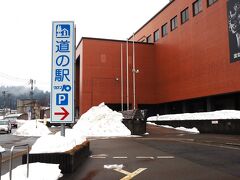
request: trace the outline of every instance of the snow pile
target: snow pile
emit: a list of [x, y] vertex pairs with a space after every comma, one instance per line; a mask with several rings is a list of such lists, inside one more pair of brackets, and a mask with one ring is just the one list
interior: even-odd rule
[[196, 134], [200, 133], [198, 129], [195, 127], [191, 128], [179, 127], [174, 128], [174, 127], [167, 125], [158, 125], [154, 123], [148, 122], [146, 123], [152, 125], [165, 128], [174, 129], [178, 130], [192, 133], [196, 133]]
[[17, 121], [17, 125], [19, 125], [16, 127], [20, 127], [25, 124], [28, 120], [15, 120]]
[[1, 145], [0, 148], [0, 153], [3, 152], [5, 152], [5, 147], [4, 149]]
[[40, 137], [33, 145], [31, 150], [30, 152], [31, 154], [44, 153], [52, 153], [65, 152], [72, 149], [77, 145], [79, 145], [86, 141], [86, 138], [81, 136], [81, 135], [75, 131], [70, 129], [66, 129], [65, 133], [65, 137], [61, 136], [59, 131], [57, 134], [53, 135], [48, 135]]
[[41, 136], [46, 135], [51, 133], [47, 126], [41, 123], [40, 123], [36, 120], [28, 120], [27, 122], [20, 127], [18, 128], [14, 134], [14, 135], [21, 136]]
[[198, 129], [196, 127], [190, 128], [180, 127], [174, 128], [177, 130], [184, 131], [192, 133], [196, 133], [196, 134], [200, 133]]
[[[54, 164], [38, 163], [30, 163], [29, 166], [29, 178], [27, 178], [27, 164], [21, 165], [12, 170], [12, 179], [17, 180], [27, 180], [25, 179], [32, 180], [56, 180], [62, 177], [61, 171], [58, 164]], [[9, 173], [4, 174], [1, 179], [4, 180], [9, 180]]]
[[[73, 128], [74, 129], [65, 129], [65, 137], [61, 136], [59, 132], [54, 135], [48, 135], [40, 137], [33, 145], [30, 153], [47, 153], [64, 152], [69, 150], [76, 146], [81, 144], [86, 141], [86, 136], [128, 136], [132, 134], [122, 122], [122, 118], [123, 118], [122, 114], [115, 111], [113, 111], [109, 108], [102, 102], [99, 106], [95, 106], [90, 109], [84, 114], [81, 117]], [[26, 124], [22, 126], [23, 128]], [[35, 127], [30, 127], [33, 128]]]
[[81, 117], [73, 128], [75, 130], [81, 134], [85, 136], [127, 136], [132, 135], [130, 131], [122, 122], [123, 117], [122, 114], [112, 110], [109, 108], [103, 103], [102, 102], [99, 106], [95, 106], [91, 108], [84, 114]]
[[35, 143], [34, 143], [30, 152], [31, 154], [38, 153], [51, 153], [60, 152], [64, 152], [73, 148], [76, 144], [74, 139], [73, 138], [69, 138], [61, 136], [53, 135], [46, 135], [48, 136], [43, 136], [37, 139]]
[[207, 112], [193, 113], [189, 113], [166, 115], [156, 116], [150, 117], [149, 116], [148, 121], [160, 121], [177, 120], [212, 120], [217, 119], [215, 120], [226, 119], [240, 119], [240, 111], [234, 110], [223, 110], [219, 111]]
[[[76, 145], [79, 145], [86, 141], [86, 137], [81, 135], [78, 131], [71, 129], [66, 129], [65, 132], [65, 137], [71, 139], [71, 138], [74, 139]], [[54, 135], [58, 136], [61, 136], [61, 132], [59, 130], [59, 132]]]
[[0, 116], [0, 120], [4, 119], [3, 118], [3, 116]]

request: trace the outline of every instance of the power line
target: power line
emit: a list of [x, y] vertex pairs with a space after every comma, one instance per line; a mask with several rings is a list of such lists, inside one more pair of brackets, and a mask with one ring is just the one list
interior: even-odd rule
[[18, 81], [27, 82], [28, 80], [29, 79], [25, 79], [21, 78], [6, 74], [7, 73], [0, 72], [0, 77], [2, 77], [9, 80], [13, 80]]

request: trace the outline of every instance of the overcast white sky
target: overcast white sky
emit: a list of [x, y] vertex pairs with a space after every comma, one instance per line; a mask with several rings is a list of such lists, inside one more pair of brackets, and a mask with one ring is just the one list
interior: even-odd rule
[[169, 2], [169, 0], [82, 0], [10, 0], [0, 1], [0, 35], [1, 39], [0, 44], [0, 85], [23, 85], [29, 88], [28, 81], [30, 78], [36, 80], [36, 87], [45, 90], [50, 90], [51, 70], [51, 57], [52, 21], [74, 21], [77, 29], [76, 42], [78, 43], [82, 37], [92, 37], [118, 39], [126, 40], [128, 38]]

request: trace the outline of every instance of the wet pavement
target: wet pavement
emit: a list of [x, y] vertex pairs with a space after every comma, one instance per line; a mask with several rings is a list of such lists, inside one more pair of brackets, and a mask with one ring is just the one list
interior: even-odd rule
[[[92, 155], [73, 173], [64, 175], [60, 180], [77, 180], [81, 179], [86, 180], [97, 179], [95, 180], [110, 179], [120, 179], [126, 176], [134, 176], [134, 179], [171, 179], [234, 179], [240, 179], [240, 135], [208, 134], [193, 134], [185, 132], [148, 125], [147, 128], [148, 135], [124, 138], [90, 138], [90, 148]], [[9, 151], [12, 145], [18, 145], [27, 143], [31, 145], [36, 141], [37, 137], [24, 137], [9, 135], [4, 135], [0, 134], [0, 144], [8, 151], [3, 154], [5, 160], [3, 164], [2, 175], [8, 171], [8, 161], [6, 160], [9, 155]], [[103, 166], [113, 164], [121, 164], [125, 167], [120, 171], [113, 169], [107, 169]], [[21, 153], [25, 149], [20, 149], [15, 152], [19, 156], [14, 159], [14, 166], [21, 164]], [[58, 127], [51, 127], [52, 131], [55, 132], [59, 130]]]

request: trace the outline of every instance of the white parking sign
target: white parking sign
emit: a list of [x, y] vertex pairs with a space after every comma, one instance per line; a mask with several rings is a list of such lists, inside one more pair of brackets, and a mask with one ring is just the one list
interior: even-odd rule
[[52, 69], [51, 92], [51, 123], [74, 123], [74, 68], [75, 46], [74, 22], [63, 22], [53, 22], [52, 29]]

